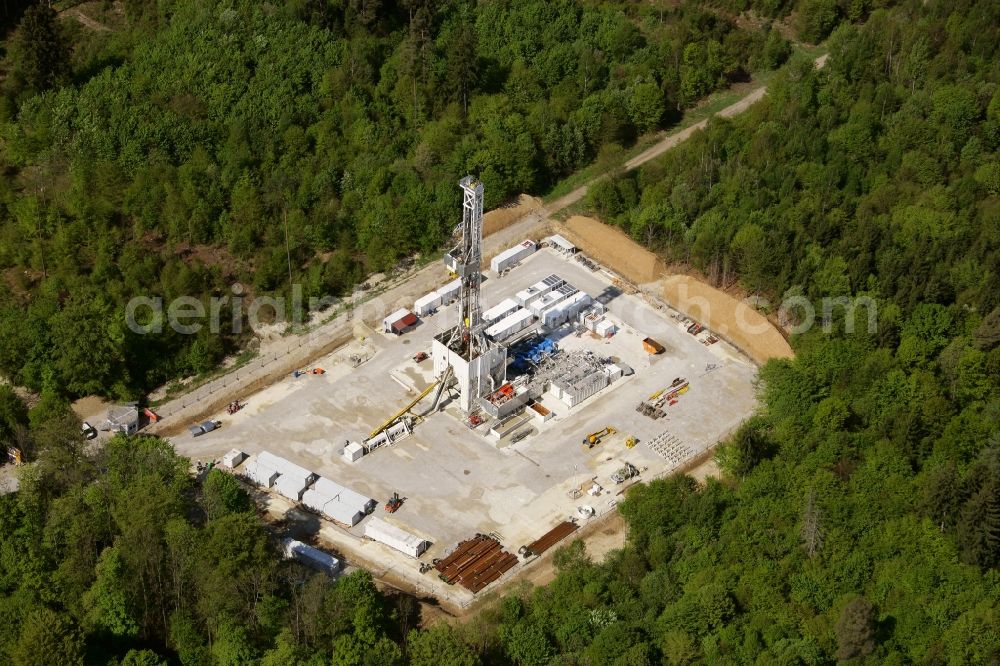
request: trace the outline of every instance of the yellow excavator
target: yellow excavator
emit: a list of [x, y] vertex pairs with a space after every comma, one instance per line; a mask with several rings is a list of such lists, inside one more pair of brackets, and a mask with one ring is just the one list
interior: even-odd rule
[[588, 448], [592, 448], [601, 443], [604, 437], [615, 434], [618, 431], [612, 426], [606, 426], [605, 428], [590, 434], [584, 438], [582, 444]]

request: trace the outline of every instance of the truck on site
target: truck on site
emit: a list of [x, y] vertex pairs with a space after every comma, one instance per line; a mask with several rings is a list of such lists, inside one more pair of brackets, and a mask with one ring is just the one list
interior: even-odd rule
[[221, 422], [219, 421], [208, 420], [196, 425], [189, 426], [188, 430], [193, 437], [198, 437], [221, 427]]

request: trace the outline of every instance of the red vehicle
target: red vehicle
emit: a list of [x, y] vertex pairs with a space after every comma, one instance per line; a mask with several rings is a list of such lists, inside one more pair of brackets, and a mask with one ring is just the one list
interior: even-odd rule
[[399, 497], [398, 493], [394, 492], [392, 497], [388, 500], [384, 507], [386, 512], [390, 513], [394, 513], [402, 506], [403, 500]]

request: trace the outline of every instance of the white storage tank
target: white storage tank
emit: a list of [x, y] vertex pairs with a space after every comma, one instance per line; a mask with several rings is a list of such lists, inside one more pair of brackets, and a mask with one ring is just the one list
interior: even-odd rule
[[442, 300], [441, 293], [434, 291], [416, 300], [414, 304], [414, 312], [419, 316], [426, 316], [432, 312], [441, 305]]
[[365, 536], [375, 541], [386, 545], [414, 558], [418, 557], [428, 548], [428, 542], [399, 528], [379, 518], [372, 518], [365, 526]]
[[536, 243], [530, 240], [526, 240], [521, 243], [500, 253], [491, 260], [490, 267], [494, 272], [499, 273], [515, 265], [536, 251]]

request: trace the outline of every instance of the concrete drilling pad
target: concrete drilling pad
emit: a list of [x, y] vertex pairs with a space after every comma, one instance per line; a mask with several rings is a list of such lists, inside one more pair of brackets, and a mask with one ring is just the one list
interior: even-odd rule
[[[181, 436], [172, 440], [178, 452], [197, 460], [217, 460], [233, 448], [254, 456], [266, 450], [379, 502], [373, 514], [431, 543], [418, 560], [363, 538], [370, 515], [352, 527], [318, 519], [320, 537], [349, 560], [381, 574], [391, 570], [423, 591], [464, 605], [472, 595], [447, 585], [420, 568], [450, 553], [458, 543], [477, 534], [491, 535], [513, 554], [565, 520], [581, 522], [611, 511], [628, 485], [664, 475], [707, 450], [749, 416], [756, 406], [753, 384], [757, 370], [751, 362], [722, 340], [711, 345], [689, 333], [679, 316], [649, 304], [641, 295], [622, 293], [611, 274], [554, 246], [540, 249], [500, 275], [488, 270], [477, 288], [487, 309], [554, 275], [603, 304], [617, 331], [610, 337], [600, 337], [572, 322], [540, 333], [555, 342], [558, 351], [549, 365], [585, 356], [634, 370], [571, 408], [549, 390], [534, 400], [542, 409], [527, 408], [498, 426], [496, 418], [474, 427], [454, 385], [442, 391], [437, 411], [428, 411], [436, 392], [425, 393], [436, 380], [432, 350], [434, 340], [461, 328], [457, 307], [442, 306], [404, 334], [375, 332], [314, 363], [326, 372], [291, 377], [256, 394], [237, 414], [220, 416], [223, 428], [204, 437]], [[406, 420], [409, 433], [350, 462], [342, 454], [347, 442], [363, 442], [390, 417], [422, 394], [427, 395]], [[661, 403], [663, 416], [655, 419], [637, 410], [638, 404], [671, 392], [675, 378], [687, 381], [683, 393]], [[580, 442], [608, 425], [617, 430], [591, 449]], [[619, 485], [610, 477], [628, 463], [641, 473]], [[381, 507], [396, 492], [405, 501], [396, 513], [387, 514]], [[648, 336], [666, 348], [662, 354], [648, 354], [642, 343]], [[294, 502], [265, 494], [274, 509], [291, 509]], [[490, 433], [491, 426], [507, 432], [501, 439]], [[427, 360], [414, 361], [417, 352], [427, 352]], [[638, 440], [630, 449], [625, 442], [630, 436]], [[442, 267], [442, 284], [450, 279]]]

